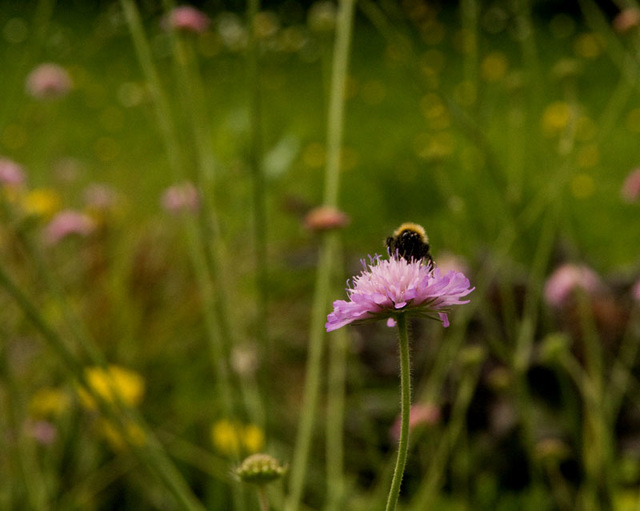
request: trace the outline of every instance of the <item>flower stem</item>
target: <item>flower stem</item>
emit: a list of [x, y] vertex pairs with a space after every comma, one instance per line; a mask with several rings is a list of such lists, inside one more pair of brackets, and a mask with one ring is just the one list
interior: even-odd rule
[[260, 511], [269, 511], [269, 503], [267, 494], [266, 489], [264, 486], [259, 486], [257, 490], [259, 501], [260, 507]]
[[397, 319], [397, 323], [399, 336], [400, 358], [401, 394], [401, 426], [397, 460], [386, 506], [386, 511], [392, 511], [396, 509], [399, 494], [408, 451], [409, 439], [409, 424], [411, 400], [410, 363], [409, 341], [408, 334], [407, 320], [404, 314], [400, 314]]

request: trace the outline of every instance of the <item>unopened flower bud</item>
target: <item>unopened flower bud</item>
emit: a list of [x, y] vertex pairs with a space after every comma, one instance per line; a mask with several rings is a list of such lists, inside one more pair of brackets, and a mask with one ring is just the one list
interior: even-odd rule
[[245, 459], [240, 466], [235, 469], [235, 474], [244, 482], [261, 486], [267, 484], [280, 478], [286, 473], [287, 465], [281, 465], [279, 461], [267, 454], [260, 453], [252, 455]]
[[549, 363], [557, 361], [565, 354], [568, 352], [570, 340], [567, 336], [561, 333], [555, 333], [547, 336], [543, 341], [540, 348], [540, 358], [543, 363]]

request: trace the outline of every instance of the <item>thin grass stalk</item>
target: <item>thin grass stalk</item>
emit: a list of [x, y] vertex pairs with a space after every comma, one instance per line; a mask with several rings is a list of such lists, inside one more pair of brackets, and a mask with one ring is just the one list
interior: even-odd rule
[[292, 462], [288, 501], [285, 508], [289, 511], [297, 511], [301, 503], [308, 466], [314, 426], [316, 422], [317, 407], [319, 398], [325, 335], [324, 328], [329, 292], [331, 288], [331, 271], [335, 264], [337, 243], [337, 233], [333, 232], [325, 234], [320, 251], [313, 302], [306, 376], [300, 418]]
[[387, 498], [386, 511], [395, 511], [398, 501], [408, 453], [409, 441], [409, 429], [411, 402], [411, 377], [410, 354], [409, 340], [407, 319], [404, 313], [397, 316], [397, 325], [399, 341], [400, 361], [400, 368], [401, 410], [400, 414], [401, 418], [400, 437], [398, 447], [398, 453], [390, 490]]
[[334, 207], [338, 206], [341, 148], [343, 139], [345, 102], [346, 98], [346, 83], [352, 34], [355, 3], [355, 0], [340, 0], [339, 5], [334, 52], [333, 66], [327, 124], [327, 161], [325, 173], [325, 181], [323, 201], [325, 205]]
[[595, 509], [611, 509], [614, 503], [612, 498], [615, 494], [612, 472], [612, 440], [607, 426], [608, 422], [606, 414], [604, 387], [604, 367], [603, 352], [600, 338], [597, 331], [589, 298], [585, 293], [579, 292], [577, 296], [580, 324], [580, 331], [583, 342], [585, 362], [585, 371], [590, 383], [593, 394], [593, 399], [591, 403], [586, 402], [584, 406], [583, 454], [586, 476], [585, 490], [586, 494], [584, 505], [591, 506]]
[[269, 358], [273, 350], [268, 332], [268, 304], [269, 300], [268, 289], [268, 263], [267, 242], [268, 230], [266, 196], [266, 187], [263, 162], [264, 158], [263, 137], [263, 114], [261, 100], [261, 87], [259, 57], [259, 43], [256, 32], [255, 22], [261, 6], [260, 0], [248, 0], [247, 7], [247, 20], [249, 24], [249, 41], [247, 57], [247, 75], [250, 97], [251, 136], [249, 150], [249, 162], [253, 187], [252, 194], [252, 215], [254, 250], [254, 264], [256, 268], [257, 312], [256, 323], [254, 327], [261, 362], [262, 374], [261, 380], [264, 385], [269, 379], [268, 368], [270, 367]]
[[[326, 335], [324, 327], [331, 286], [331, 279], [337, 258], [338, 241], [336, 232], [330, 232], [323, 235], [313, 300], [306, 376], [300, 422], [297, 434], [293, 458], [290, 485], [290, 493], [286, 506], [287, 511], [297, 511], [301, 503], [309, 460], [309, 454], [317, 410], [322, 370], [321, 366]], [[337, 207], [338, 202], [340, 177], [340, 158], [343, 135], [344, 113], [346, 95], [345, 91], [355, 4], [355, 0], [341, 0], [338, 13], [327, 125], [327, 159], [323, 200], [324, 204], [328, 206]]]

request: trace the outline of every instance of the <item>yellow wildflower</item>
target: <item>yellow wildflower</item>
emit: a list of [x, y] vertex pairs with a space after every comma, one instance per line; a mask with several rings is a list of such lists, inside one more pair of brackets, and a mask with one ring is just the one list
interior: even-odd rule
[[[145, 389], [145, 383], [143, 378], [138, 374], [130, 370], [114, 365], [110, 365], [105, 369], [98, 367], [90, 367], [85, 370], [85, 374], [87, 385], [93, 389], [93, 391], [107, 401], [113, 402], [116, 394], [124, 405], [135, 406], [141, 402]], [[85, 407], [91, 410], [95, 410], [97, 406], [92, 396], [84, 389], [79, 389], [79, 396], [82, 403]]]
[[54, 215], [60, 208], [61, 200], [59, 195], [55, 190], [47, 188], [36, 188], [27, 193], [22, 200], [22, 209], [26, 215], [31, 216], [48, 218]]
[[555, 101], [548, 105], [543, 112], [542, 121], [542, 128], [545, 135], [552, 136], [561, 134], [567, 128], [572, 116], [572, 110], [570, 105], [561, 101]]
[[29, 408], [30, 414], [34, 417], [43, 419], [46, 418], [56, 417], [62, 414], [69, 406], [70, 401], [69, 396], [64, 390], [53, 388], [44, 388], [37, 391], [32, 397], [29, 404]]
[[211, 437], [213, 445], [221, 454], [228, 455], [250, 454], [259, 452], [265, 446], [265, 439], [264, 432], [257, 425], [251, 424], [246, 425], [225, 419], [223, 419], [214, 423], [211, 429]]

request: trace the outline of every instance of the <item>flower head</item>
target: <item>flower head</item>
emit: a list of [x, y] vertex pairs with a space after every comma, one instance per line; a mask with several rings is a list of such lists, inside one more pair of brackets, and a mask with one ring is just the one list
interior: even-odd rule
[[476, 288], [470, 288], [469, 280], [460, 272], [450, 271], [443, 276], [440, 270], [430, 264], [425, 265], [419, 260], [408, 261], [399, 257], [383, 259], [379, 256], [374, 256], [368, 265], [363, 261], [364, 270], [352, 280], [351, 285], [346, 289], [350, 299], [334, 301], [334, 310], [329, 315], [325, 326], [328, 332], [349, 324], [370, 320], [387, 319], [387, 326], [395, 326], [395, 319], [399, 314], [406, 313], [411, 316], [426, 317], [438, 317], [446, 328], [449, 324], [447, 312], [452, 305], [468, 303], [468, 300], [460, 300]]
[[583, 289], [587, 294], [592, 295], [602, 288], [603, 285], [599, 276], [590, 268], [584, 265], [570, 264], [564, 264], [555, 270], [546, 282], [544, 290], [544, 296], [547, 303], [552, 306], [557, 307], [562, 307], [567, 303], [576, 289]]
[[627, 176], [624, 182], [620, 193], [623, 200], [630, 203], [636, 202], [640, 197], [640, 167], [630, 172]]
[[[104, 369], [100, 367], [90, 367], [85, 370], [85, 377], [88, 385], [92, 390], [106, 401], [113, 402], [117, 399], [121, 400], [123, 404], [133, 407], [139, 404], [143, 397], [145, 390], [145, 382], [142, 376], [135, 372], [119, 366], [111, 365]], [[82, 388], [78, 390], [81, 403], [89, 410], [95, 410], [97, 405], [93, 397], [86, 390]]]
[[171, 186], [165, 190], [162, 196], [161, 201], [163, 208], [167, 211], [176, 214], [187, 212], [193, 213], [197, 211], [200, 206], [200, 193], [194, 184], [190, 182], [176, 184]]
[[281, 464], [278, 460], [267, 454], [258, 453], [250, 456], [243, 461], [240, 466], [235, 469], [235, 474], [244, 482], [261, 486], [267, 484], [280, 478], [284, 475], [287, 470], [287, 466]]
[[49, 245], [55, 245], [63, 239], [71, 235], [76, 234], [84, 237], [89, 235], [96, 229], [96, 222], [88, 215], [81, 212], [70, 210], [66, 210], [56, 214], [46, 227], [44, 234], [45, 242]]
[[185, 5], [176, 7], [170, 11], [162, 23], [165, 29], [172, 29], [185, 32], [196, 33], [200, 33], [204, 32], [208, 29], [210, 22], [208, 16], [201, 11], [191, 6]]
[[264, 447], [265, 441], [264, 432], [257, 425], [251, 424], [242, 424], [238, 422], [222, 419], [213, 424], [211, 431], [211, 438], [214, 445], [219, 452], [226, 455], [236, 455], [239, 453], [257, 453]]
[[72, 81], [67, 71], [62, 67], [56, 64], [50, 63], [44, 63], [35, 68], [28, 76], [26, 82], [26, 89], [29, 94], [35, 98], [40, 99], [55, 99], [66, 95], [72, 89]]
[[25, 174], [21, 166], [17, 163], [9, 159], [0, 157], [0, 186], [20, 187], [26, 181]]
[[311, 210], [304, 218], [304, 227], [310, 231], [317, 232], [327, 231], [342, 228], [348, 225], [350, 220], [347, 214], [331, 206], [321, 206]]
[[639, 26], [640, 26], [640, 9], [632, 7], [623, 10], [616, 15], [612, 21], [612, 25], [615, 31], [619, 33], [624, 33]]
[[638, 279], [632, 288], [632, 297], [636, 302], [640, 303], [640, 279]]

